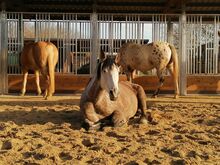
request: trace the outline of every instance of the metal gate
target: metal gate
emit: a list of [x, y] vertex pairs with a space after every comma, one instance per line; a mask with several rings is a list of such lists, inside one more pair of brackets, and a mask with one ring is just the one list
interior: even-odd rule
[[187, 40], [186, 44], [187, 50], [187, 74], [193, 75], [202, 74], [211, 74], [211, 75], [220, 73], [220, 58], [219, 47], [220, 45], [219, 40], [218, 31], [220, 31], [220, 16], [210, 15], [187, 15], [187, 37], [186, 35]]

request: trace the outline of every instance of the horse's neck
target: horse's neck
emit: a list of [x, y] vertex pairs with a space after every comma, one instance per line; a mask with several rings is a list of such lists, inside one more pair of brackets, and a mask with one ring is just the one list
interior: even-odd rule
[[97, 101], [98, 101], [101, 95], [104, 91], [102, 90], [100, 86], [99, 81], [98, 81], [96, 76], [95, 75], [89, 83], [87, 89], [87, 96], [91, 99]]

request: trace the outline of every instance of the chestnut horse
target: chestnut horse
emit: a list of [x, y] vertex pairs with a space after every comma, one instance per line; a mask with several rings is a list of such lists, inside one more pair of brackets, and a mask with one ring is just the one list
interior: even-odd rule
[[154, 42], [147, 44], [142, 45], [134, 43], [127, 43], [122, 46], [119, 51], [119, 52], [116, 57], [116, 63], [120, 65], [125, 73], [129, 81], [133, 81], [134, 71], [138, 70], [144, 73], [155, 68], [156, 68], [159, 81], [158, 89], [154, 93], [153, 97], [157, 97], [162, 86], [164, 81], [164, 72], [167, 68], [172, 76], [174, 80], [175, 92], [175, 98], [177, 98], [179, 94], [178, 79], [178, 59], [176, 50], [174, 46], [168, 43], [164, 42], [156, 41], [158, 42]]
[[54, 77], [55, 67], [58, 61], [58, 50], [56, 46], [53, 43], [40, 41], [41, 42], [32, 43], [25, 45], [21, 54], [21, 60], [20, 58], [22, 73], [24, 74], [23, 77], [23, 84], [21, 92], [21, 95], [25, 95], [26, 89], [27, 78], [28, 74], [28, 70], [31, 70], [35, 72], [36, 78], [37, 92], [39, 96], [41, 94], [41, 90], [39, 82], [39, 75], [40, 71], [41, 73], [46, 80], [45, 100], [46, 99], [47, 99], [51, 96], [52, 96], [55, 90], [55, 79]]
[[102, 51], [100, 61], [97, 67], [96, 72], [90, 81], [82, 94], [80, 102], [80, 109], [84, 116], [86, 126], [90, 129], [98, 129], [101, 127], [102, 121], [106, 119], [106, 120], [110, 118], [111, 123], [115, 126], [122, 126], [126, 124], [130, 118], [134, 116], [140, 107], [142, 114], [140, 122], [146, 123], [146, 97], [145, 93], [143, 89], [140, 85], [134, 84], [127, 81], [123, 81], [119, 82], [119, 67], [115, 64], [115, 60], [111, 57], [106, 57]]

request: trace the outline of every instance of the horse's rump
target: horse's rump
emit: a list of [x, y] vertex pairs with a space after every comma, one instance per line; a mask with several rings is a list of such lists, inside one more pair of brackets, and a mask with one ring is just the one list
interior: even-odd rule
[[58, 51], [57, 47], [53, 44], [49, 42], [45, 42], [41, 41], [40, 42], [32, 43], [25, 45], [21, 54], [21, 60], [20, 58], [21, 68], [24, 75], [23, 80], [23, 86], [21, 92], [22, 95], [24, 95], [26, 91], [26, 86], [28, 71], [31, 70], [35, 72], [36, 78], [36, 82], [38, 89], [38, 94], [42, 93], [40, 88], [39, 81], [39, 72], [41, 72], [43, 76], [47, 81], [45, 96], [46, 99], [50, 97], [54, 93], [55, 89], [55, 84], [54, 77], [55, 67], [58, 61]]

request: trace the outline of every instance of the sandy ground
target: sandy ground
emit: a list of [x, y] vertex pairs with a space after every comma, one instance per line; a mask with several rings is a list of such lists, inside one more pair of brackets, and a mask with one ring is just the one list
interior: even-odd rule
[[101, 131], [85, 131], [81, 126], [81, 115], [79, 111], [79, 102], [80, 94], [75, 95], [55, 96], [51, 101], [45, 101], [41, 97], [33, 96], [27, 96], [23, 97], [15, 96], [0, 96], [0, 164], [98, 164], [102, 165], [107, 164], [139, 165], [150, 164], [171, 164], [175, 165], [190, 164], [220, 164], [220, 96], [191, 96], [183, 97], [177, 100], [172, 99], [171, 96], [162, 96], [156, 99], [147, 99], [148, 108], [152, 113], [155, 122], [147, 124], [136, 124], [137, 118], [134, 118], [127, 127], [118, 128], [106, 127]]

